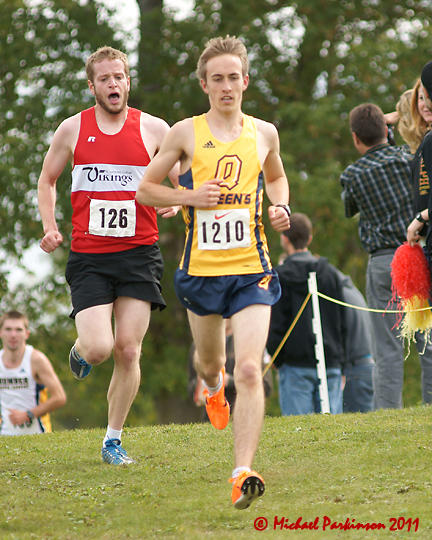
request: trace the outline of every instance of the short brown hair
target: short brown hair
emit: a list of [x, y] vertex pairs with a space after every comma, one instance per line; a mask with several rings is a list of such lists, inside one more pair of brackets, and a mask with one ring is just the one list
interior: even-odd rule
[[380, 143], [386, 139], [386, 123], [384, 115], [382, 111], [377, 105], [370, 103], [366, 103], [357, 106], [351, 110], [349, 118], [351, 131], [357, 135], [361, 142], [367, 146], [373, 146]]
[[303, 249], [307, 247], [312, 234], [312, 225], [311, 221], [307, 215], [302, 213], [293, 213], [290, 217], [290, 228], [282, 233], [291, 243], [296, 250]]
[[102, 61], [106, 59], [113, 60], [120, 60], [123, 62], [125, 71], [127, 77], [129, 77], [129, 64], [127, 55], [121, 51], [113, 48], [109, 46], [103, 46], [98, 49], [88, 57], [85, 66], [87, 77], [93, 84], [94, 80], [94, 64], [98, 62]]
[[216, 37], [209, 40], [206, 44], [204, 49], [199, 58], [196, 71], [196, 74], [199, 80], [206, 80], [206, 70], [207, 62], [212, 58], [220, 55], [229, 54], [237, 56], [240, 58], [242, 66], [242, 73], [244, 77], [248, 74], [249, 64], [247, 52], [245, 45], [238, 37], [227, 35], [225, 38], [221, 37]]
[[1, 329], [5, 321], [9, 319], [23, 320], [26, 329], [30, 328], [29, 327], [29, 323], [28, 319], [26, 315], [16, 310], [10, 310], [2, 315], [0, 318], [0, 329]]

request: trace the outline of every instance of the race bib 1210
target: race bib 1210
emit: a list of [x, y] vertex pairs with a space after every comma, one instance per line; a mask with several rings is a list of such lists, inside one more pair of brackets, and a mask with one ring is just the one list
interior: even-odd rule
[[250, 214], [248, 209], [226, 209], [224, 210], [197, 210], [197, 224], [198, 246], [200, 250], [223, 250], [249, 247], [251, 243], [250, 236]]

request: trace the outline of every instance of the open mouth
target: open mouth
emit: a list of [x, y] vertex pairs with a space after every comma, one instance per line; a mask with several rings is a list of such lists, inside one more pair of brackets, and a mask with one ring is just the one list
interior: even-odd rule
[[120, 98], [120, 94], [118, 92], [114, 92], [110, 94], [109, 95], [108, 97], [111, 102], [117, 102]]

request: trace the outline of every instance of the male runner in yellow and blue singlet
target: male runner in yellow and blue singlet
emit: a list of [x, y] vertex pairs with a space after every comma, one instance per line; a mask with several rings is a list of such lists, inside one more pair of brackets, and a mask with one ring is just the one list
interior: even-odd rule
[[[229, 422], [229, 405], [225, 399], [223, 382], [225, 357], [224, 318], [230, 318], [233, 329], [236, 365], [234, 375], [237, 396], [233, 422], [235, 465], [232, 475], [232, 501], [236, 508], [243, 509], [264, 492], [264, 479], [250, 468], [257, 448], [264, 416], [264, 397], [261, 366], [269, 325], [271, 307], [280, 297], [280, 288], [277, 276], [272, 269], [262, 222], [263, 186], [271, 202], [268, 213], [271, 226], [279, 232], [289, 228], [288, 184], [279, 153], [279, 138], [276, 128], [271, 124], [241, 113], [242, 96], [248, 85], [248, 62], [246, 48], [238, 38], [228, 37], [211, 39], [199, 59], [197, 73], [202, 89], [209, 96], [210, 108], [206, 114], [180, 121], [170, 129], [159, 152], [150, 164], [138, 188], [136, 197], [139, 203], [153, 206], [182, 205], [186, 228], [185, 248], [175, 278], [175, 288], [180, 301], [185, 305], [198, 355], [196, 370], [207, 386], [206, 408], [211, 424], [222, 430]], [[179, 189], [160, 184], [178, 159], [180, 163]]]

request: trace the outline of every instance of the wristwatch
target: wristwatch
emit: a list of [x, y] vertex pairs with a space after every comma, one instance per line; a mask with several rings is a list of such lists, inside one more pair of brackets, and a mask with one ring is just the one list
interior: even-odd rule
[[34, 414], [29, 410], [27, 410], [26, 413], [29, 419], [26, 423], [26, 426], [29, 427], [33, 422], [34, 418]]
[[424, 224], [425, 223], [427, 222], [422, 216], [421, 212], [419, 212], [415, 217], [416, 220]]
[[284, 209], [288, 215], [289, 218], [291, 215], [291, 210], [289, 205], [287, 204], [277, 204], [274, 206], [279, 207], [280, 207]]

